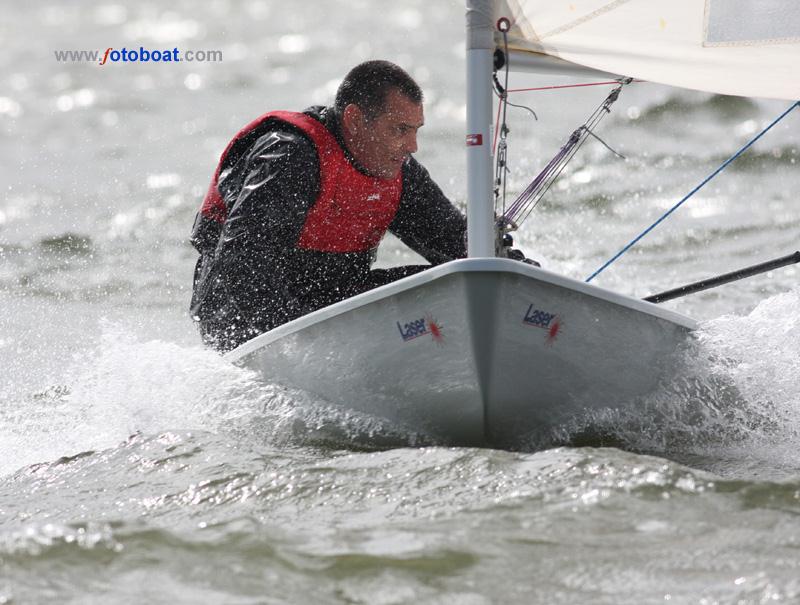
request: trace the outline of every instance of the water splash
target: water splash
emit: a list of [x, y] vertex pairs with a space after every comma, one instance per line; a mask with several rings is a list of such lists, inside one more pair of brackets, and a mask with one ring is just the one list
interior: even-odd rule
[[61, 381], [31, 393], [3, 395], [4, 404], [0, 409], [0, 451], [9, 452], [0, 463], [0, 474], [5, 474], [22, 466], [86, 451], [114, 447], [133, 434], [149, 435], [171, 430], [201, 430], [270, 445], [316, 445], [367, 448], [429, 443], [425, 436], [337, 406], [302, 391], [264, 382], [251, 371], [230, 364], [214, 352], [198, 347], [187, 347], [159, 340], [141, 341], [122, 325], [106, 321], [101, 323], [102, 335], [96, 348], [76, 352]]
[[740, 476], [755, 474], [771, 476], [795, 475], [800, 465], [796, 447], [800, 426], [800, 344], [800, 289], [766, 299], [746, 316], [727, 315], [702, 324], [693, 341], [680, 354], [680, 363], [676, 372], [639, 403], [634, 412], [620, 412], [612, 405], [602, 412], [589, 415], [560, 428], [551, 438], [551, 443], [577, 445], [608, 445], [662, 456], [725, 474], [733, 472]]

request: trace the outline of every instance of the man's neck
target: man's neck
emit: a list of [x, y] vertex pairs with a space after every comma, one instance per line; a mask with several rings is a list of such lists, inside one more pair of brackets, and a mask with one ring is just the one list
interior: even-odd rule
[[342, 148], [347, 159], [358, 171], [368, 176], [373, 176], [358, 160], [352, 151], [353, 145], [352, 137], [348, 135], [341, 121], [342, 120], [333, 107], [326, 108], [325, 123], [334, 136], [334, 137]]

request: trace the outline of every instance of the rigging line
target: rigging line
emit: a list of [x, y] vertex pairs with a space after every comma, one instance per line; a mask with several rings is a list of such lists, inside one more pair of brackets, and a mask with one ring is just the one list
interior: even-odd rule
[[538, 205], [565, 167], [569, 163], [585, 142], [587, 137], [580, 134], [577, 142], [563, 159], [557, 168], [548, 178], [545, 183], [531, 200], [524, 210], [525, 214], [519, 219], [519, 223], [524, 222]]
[[512, 102], [506, 100], [507, 105], [517, 108], [523, 109], [527, 111], [532, 114], [535, 120], [538, 121], [538, 116], [535, 111], [531, 108], [527, 106], [519, 104], [511, 103]]
[[800, 100], [790, 106], [757, 135], [735, 153], [691, 191], [657, 220], [624, 247], [585, 280], [588, 283], [603, 271], [625, 253], [662, 222], [698, 191], [706, 184], [736, 159], [740, 156], [795, 108], [800, 106]]
[[[498, 135], [502, 106], [503, 96], [498, 92], [497, 88], [503, 89], [495, 79], [496, 87], [492, 90], [499, 101], [497, 113], [496, 117], [492, 148], [493, 155], [495, 151]], [[532, 108], [525, 105], [512, 103], [505, 98], [505, 103], [509, 106], [526, 110], [533, 116], [536, 121], [538, 121], [538, 115]]]
[[572, 158], [580, 145], [580, 129], [576, 129], [568, 141], [534, 181], [518, 199], [513, 208], [513, 212], [509, 212], [508, 217], [520, 224], [527, 218]]
[[[536, 91], [541, 91], [563, 89], [582, 87], [586, 87], [604, 85], [610, 85], [619, 84], [619, 80], [613, 80], [609, 81], [563, 85], [558, 85], [541, 87], [513, 89], [508, 90], [508, 93]], [[630, 83], [635, 83], [647, 82], [644, 80], [636, 79], [632, 79]]]
[[502, 117], [499, 148], [496, 166], [496, 184], [494, 210], [496, 217], [497, 211], [497, 199], [502, 186], [502, 210], [501, 215], [505, 214], [506, 193], [507, 185], [507, 157], [508, 152], [507, 137], [509, 131], [507, 125], [508, 90], [509, 84], [508, 39], [508, 24], [507, 19], [505, 25], [501, 19], [498, 23], [498, 28], [503, 35], [505, 58], [504, 83], [501, 88], [495, 73], [494, 79], [501, 96], [500, 99], [500, 104], [502, 108]]
[[[540, 91], [575, 88], [582, 87], [588, 87], [604, 85], [618, 85], [620, 80], [609, 81], [563, 85], [557, 85], [541, 87], [512, 89], [509, 89], [505, 92], [510, 93], [536, 91]], [[497, 135], [499, 124], [501, 108], [498, 104], [498, 108], [493, 145], [493, 152], [496, 148]], [[531, 112], [534, 116], [538, 121], [538, 117], [534, 110], [526, 106], [518, 105], [508, 102], [509, 105], [525, 109]], [[629, 83], [642, 83], [648, 81], [639, 79], [631, 79]], [[499, 94], [496, 95], [500, 98]]]
[[619, 158], [624, 160], [626, 158], [608, 145], [604, 140], [597, 135], [588, 127], [584, 127], [587, 133], [598, 141], [610, 151]]
[[618, 86], [608, 94], [604, 101], [595, 109], [583, 125], [572, 133], [570, 137], [557, 154], [514, 202], [508, 212], [503, 214], [503, 219], [508, 222], [522, 223], [530, 214], [537, 205], [566, 165], [572, 158], [588, 137], [592, 130], [610, 111], [610, 107], [618, 98], [623, 85], [629, 83], [630, 79], [616, 82]]
[[[543, 90], [568, 88], [614, 84], [619, 85], [620, 80], [613, 81], [557, 86], [552, 86], [536, 88], [518, 89], [509, 89], [505, 93], [516, 92]], [[499, 128], [500, 118], [502, 106], [498, 104], [493, 143], [493, 153], [496, 149], [496, 145]], [[534, 110], [527, 106], [515, 104], [510, 102], [506, 99], [506, 103], [511, 106], [521, 108], [530, 112], [538, 122], [538, 116]], [[591, 121], [602, 109], [602, 105], [587, 119], [587, 123]], [[592, 132], [589, 133], [594, 136], [602, 143], [617, 155], [619, 155], [603, 141]], [[635, 80], [631, 79], [628, 83], [635, 82], [642, 82], [642, 80]], [[502, 96], [496, 92], [498, 99], [502, 100]]]
[[[547, 190], [566, 164], [574, 154], [574, 148], [580, 141], [580, 128], [573, 131], [568, 140], [540, 173], [519, 196], [507, 213], [508, 218], [515, 219], [524, 212], [527, 218], [530, 203], [540, 198]], [[595, 116], [596, 112], [590, 116], [590, 121]]]
[[529, 213], [531, 202], [535, 206], [561, 171], [566, 163], [571, 159], [573, 150], [579, 139], [579, 130], [575, 130], [556, 155], [518, 198], [509, 210], [506, 217], [521, 224], [521, 220], [517, 221], [520, 215], [524, 214], [526, 219]]
[[[500, 197], [501, 185], [502, 187], [502, 198], [503, 212], [505, 209], [505, 190], [507, 166], [507, 154], [508, 150], [507, 139], [508, 129], [504, 118], [499, 127], [500, 131], [500, 140], [497, 149], [497, 155], [495, 165], [495, 175], [493, 184], [494, 196], [494, 211], [497, 212], [497, 202]], [[505, 104], [501, 99], [498, 109], [503, 108]], [[498, 123], [500, 115], [498, 112]]]
[[[501, 116], [504, 105], [504, 96], [500, 91], [504, 90], [495, 74], [493, 78], [495, 86], [493, 90], [498, 99], [498, 107], [493, 140], [492, 155], [496, 155], [495, 167], [494, 172], [493, 188], [495, 196], [495, 207], [497, 202], [501, 172], [501, 167], [507, 154], [507, 145], [505, 141], [507, 133], [504, 121], [501, 129]], [[500, 145], [496, 144], [500, 136]]]
[[497, 140], [499, 128], [499, 124], [501, 111], [501, 105], [502, 104], [498, 103], [498, 107], [494, 133], [492, 149], [493, 156], [497, 148], [496, 143], [497, 145]]
[[565, 145], [564, 153], [558, 161], [554, 162], [554, 166], [545, 174], [538, 184], [517, 209], [512, 217], [515, 222], [520, 224], [526, 220], [541, 201], [566, 166], [580, 149], [588, 138], [583, 132], [586, 128], [581, 126], [573, 135], [571, 145]]

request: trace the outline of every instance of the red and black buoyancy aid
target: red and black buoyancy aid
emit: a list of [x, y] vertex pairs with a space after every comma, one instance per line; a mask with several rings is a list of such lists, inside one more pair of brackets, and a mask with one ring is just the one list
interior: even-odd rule
[[320, 167], [320, 184], [318, 196], [308, 213], [296, 246], [302, 249], [324, 252], [364, 252], [376, 247], [394, 218], [400, 203], [402, 188], [402, 172], [392, 179], [383, 179], [366, 175], [354, 167], [333, 135], [321, 122], [305, 114], [285, 111], [274, 111], [263, 115], [244, 127], [234, 138], [223, 152], [201, 209], [202, 216], [223, 224], [227, 216], [227, 208], [218, 188], [219, 175], [228, 154], [236, 142], [268, 120], [277, 119], [297, 127], [311, 139], [316, 146]]

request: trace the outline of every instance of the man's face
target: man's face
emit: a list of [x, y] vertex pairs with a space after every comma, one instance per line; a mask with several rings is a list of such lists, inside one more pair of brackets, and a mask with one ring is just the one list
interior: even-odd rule
[[417, 131], [424, 124], [423, 105], [416, 103], [397, 90], [393, 89], [388, 92], [383, 111], [371, 119], [356, 106], [349, 106], [345, 113], [346, 117], [350, 109], [350, 119], [345, 118], [345, 127], [349, 134], [348, 147], [355, 158], [371, 175], [386, 179], [395, 178], [409, 155], [417, 151]]

